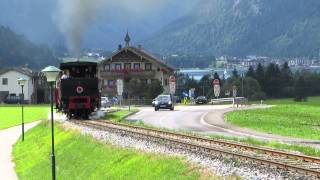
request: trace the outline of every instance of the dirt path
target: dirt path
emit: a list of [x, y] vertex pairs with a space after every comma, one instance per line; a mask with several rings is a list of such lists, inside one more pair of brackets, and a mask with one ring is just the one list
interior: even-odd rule
[[[320, 147], [320, 141], [295, 138], [286, 137], [278, 135], [271, 134], [269, 133], [259, 132], [251, 129], [239, 127], [231, 124], [225, 121], [224, 118], [224, 114], [232, 111], [236, 109], [232, 108], [229, 108], [227, 109], [217, 110], [210, 112], [205, 116], [203, 118], [203, 122], [210, 126], [217, 128], [220, 128], [229, 132], [233, 134], [237, 134], [243, 136], [254, 137], [254, 138], [270, 140], [275, 140], [285, 142], [296, 143], [300, 143], [313, 145], [317, 147]], [[245, 109], [262, 108], [266, 108], [269, 106], [254, 106], [247, 108], [242, 108]]]
[[[11, 128], [0, 130], [0, 175], [1, 175], [0, 179], [9, 180], [13, 180], [17, 179], [17, 178], [14, 167], [15, 167], [14, 163], [12, 160], [12, 155], [11, 157], [13, 146], [21, 135], [21, 126], [16, 126]], [[40, 121], [36, 121], [28, 124], [25, 124], [25, 132], [31, 128], [37, 125]], [[29, 141], [28, 136], [25, 136], [25, 141]]]

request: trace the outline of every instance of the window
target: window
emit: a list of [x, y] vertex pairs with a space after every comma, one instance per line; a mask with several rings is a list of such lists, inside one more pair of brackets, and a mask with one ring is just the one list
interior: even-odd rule
[[142, 79], [140, 80], [142, 84], [147, 84], [148, 80], [147, 82], [147, 79]]
[[115, 70], [121, 70], [122, 69], [122, 65], [120, 64], [115, 64]]
[[134, 63], [134, 69], [140, 69], [140, 63]]
[[110, 64], [106, 64], [104, 67], [105, 72], [106, 71], [110, 71]]
[[125, 63], [124, 66], [126, 70], [130, 70], [131, 68], [131, 63]]
[[165, 86], [168, 86], [168, 79], [165, 79]]
[[114, 87], [115, 85], [114, 80], [108, 80], [108, 87]]
[[146, 63], [145, 66], [145, 70], [147, 71], [151, 71], [152, 69], [152, 64], [150, 63]]
[[2, 78], [2, 85], [8, 85], [8, 78]]

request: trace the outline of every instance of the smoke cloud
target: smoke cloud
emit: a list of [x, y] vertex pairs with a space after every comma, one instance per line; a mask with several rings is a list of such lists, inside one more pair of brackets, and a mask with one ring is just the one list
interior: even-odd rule
[[125, 14], [129, 14], [133, 16], [139, 16], [144, 15], [150, 13], [154, 13], [158, 11], [167, 5], [170, 5], [170, 0], [58, 0], [58, 7], [56, 19], [60, 30], [64, 35], [68, 44], [69, 52], [74, 56], [79, 57], [81, 53], [82, 44], [84, 34], [90, 25], [95, 19], [98, 13], [102, 10], [107, 11], [111, 8], [116, 9]]
[[80, 56], [83, 37], [84, 32], [85, 32], [90, 24], [94, 19], [98, 11], [106, 5], [106, 0], [58, 0], [58, 23], [60, 31], [65, 35], [68, 45], [69, 50], [71, 54], [78, 57]]

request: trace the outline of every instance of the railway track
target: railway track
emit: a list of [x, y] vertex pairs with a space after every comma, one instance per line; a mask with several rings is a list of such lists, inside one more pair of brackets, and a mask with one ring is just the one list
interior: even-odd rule
[[210, 154], [219, 153], [231, 157], [252, 161], [282, 169], [291, 173], [297, 173], [307, 175], [316, 178], [320, 178], [320, 158], [281, 151], [265, 148], [258, 147], [231, 142], [220, 140], [216, 140], [207, 138], [160, 130], [124, 124], [115, 123], [103, 120], [97, 121], [72, 121], [77, 124], [103, 130], [109, 130], [120, 131], [129, 134], [141, 137], [150, 137], [168, 145], [174, 145], [181, 148], [186, 148], [190, 151], [200, 152], [209, 156]]

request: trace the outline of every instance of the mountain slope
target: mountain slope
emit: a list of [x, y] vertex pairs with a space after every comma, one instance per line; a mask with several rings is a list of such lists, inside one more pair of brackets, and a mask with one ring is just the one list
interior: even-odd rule
[[[116, 49], [119, 43], [123, 42], [124, 36], [127, 30], [129, 31], [133, 41], [136, 41], [150, 36], [154, 33], [159, 30], [165, 25], [183, 15], [194, 5], [197, 0], [185, 0], [182, 4], [180, 0], [166, 0], [163, 6], [159, 7], [150, 3], [146, 8], [144, 2], [157, 2], [156, 0], [152, 1], [148, 0], [134, 2], [130, 0], [125, 1], [128, 7], [123, 7], [124, 5], [117, 1], [111, 0], [106, 7], [103, 8], [89, 25], [85, 34], [84, 35], [84, 43], [83, 47], [88, 48], [102, 48], [112, 50]], [[65, 38], [59, 30], [58, 25], [59, 20], [57, 11], [59, 7], [57, 0], [30, 0], [26, 1], [16, 0], [1, 0], [0, 5], [1, 9], [0, 14], [0, 25], [7, 26], [17, 33], [24, 35], [33, 42], [42, 44], [42, 43], [51, 45], [66, 46], [65, 42]], [[111, 3], [117, 4], [115, 6], [108, 5]]]
[[18, 35], [8, 28], [0, 26], [0, 69], [2, 68], [22, 66], [28, 65], [27, 66], [33, 69], [40, 69], [47, 65], [57, 65], [59, 61], [54, 56], [52, 52], [48, 47], [36, 45], [27, 40], [24, 36]]
[[161, 54], [180, 53], [227, 55], [243, 56], [252, 54], [274, 56], [314, 56], [318, 55], [320, 46], [320, 1], [316, 0], [300, 1], [302, 0], [202, 0], [189, 14], [173, 22], [157, 33], [154, 37], [147, 39], [145, 43], [151, 50]]

